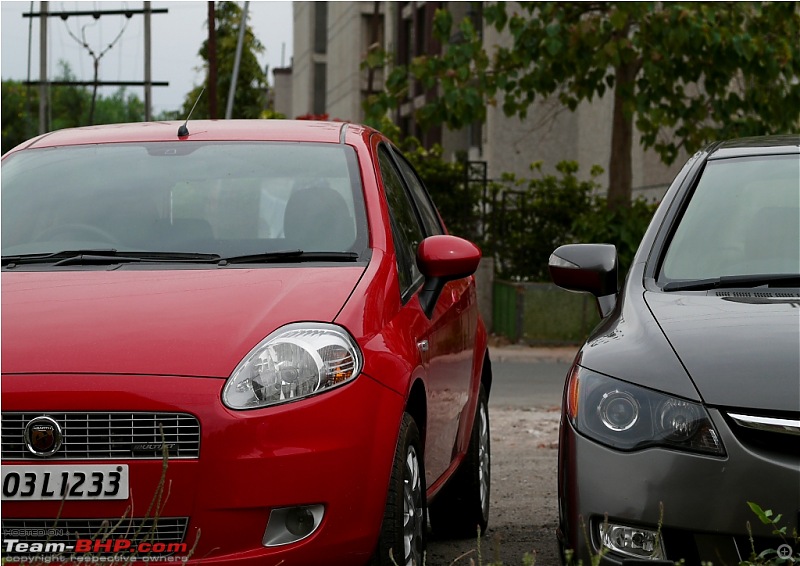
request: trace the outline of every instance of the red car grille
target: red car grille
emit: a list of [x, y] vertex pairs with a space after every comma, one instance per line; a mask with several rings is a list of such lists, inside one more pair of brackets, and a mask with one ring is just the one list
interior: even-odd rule
[[197, 418], [189, 414], [173, 413], [145, 413], [141, 412], [121, 413], [2, 413], [2, 460], [33, 460], [42, 461], [42, 457], [33, 454], [26, 445], [24, 432], [27, 424], [36, 417], [47, 416], [59, 423], [63, 437], [63, 446], [53, 455], [46, 460], [83, 460], [162, 459], [162, 430], [169, 458], [199, 458], [200, 428]]

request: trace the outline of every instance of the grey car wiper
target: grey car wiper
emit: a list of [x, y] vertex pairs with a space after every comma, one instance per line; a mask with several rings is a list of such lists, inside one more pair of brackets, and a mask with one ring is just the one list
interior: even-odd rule
[[55, 266], [78, 265], [96, 265], [126, 263], [149, 262], [216, 262], [220, 257], [216, 254], [174, 252], [149, 252], [129, 251], [119, 252], [115, 249], [81, 249], [55, 252], [2, 256], [2, 265], [11, 268], [17, 265], [38, 264], [51, 264]]
[[318, 261], [351, 262], [359, 260], [359, 254], [354, 252], [309, 252], [298, 249], [294, 249], [227, 257], [218, 259], [220, 265], [250, 263], [294, 263]]
[[725, 276], [707, 279], [686, 281], [673, 281], [668, 283], [663, 286], [663, 290], [667, 292], [673, 291], [694, 290], [707, 290], [725, 288], [734, 288], [739, 287], [750, 288], [765, 285], [771, 287], [792, 287], [800, 285], [800, 275], [796, 274], [765, 274], [763, 275], [745, 275]]

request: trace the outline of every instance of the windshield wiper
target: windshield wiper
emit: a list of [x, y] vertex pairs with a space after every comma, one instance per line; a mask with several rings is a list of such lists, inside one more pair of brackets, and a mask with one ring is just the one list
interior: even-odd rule
[[725, 276], [707, 279], [686, 281], [673, 281], [668, 283], [663, 286], [663, 291], [705, 290], [742, 287], [745, 288], [751, 288], [760, 286], [777, 287], [792, 287], [800, 285], [800, 275], [796, 274], [763, 274], [761, 275], [745, 275]]
[[110, 265], [124, 263], [217, 263], [221, 266], [232, 264], [263, 263], [294, 263], [320, 261], [335, 262], [353, 262], [359, 260], [359, 254], [354, 252], [307, 252], [297, 249], [224, 257], [211, 253], [128, 251], [118, 251], [114, 249], [83, 249], [79, 250], [68, 250], [52, 253], [42, 253], [2, 256], [2, 265], [11, 269], [17, 265], [38, 264], [51, 264], [55, 266], [80, 265]]
[[145, 262], [214, 262], [219, 260], [219, 255], [215, 254], [175, 252], [150, 252], [128, 251], [120, 252], [115, 249], [81, 249], [55, 252], [2, 256], [2, 266], [12, 267], [16, 265], [37, 264], [50, 264], [54, 266], [77, 265], [96, 265]]
[[107, 257], [112, 256], [116, 257], [117, 250], [110, 248], [105, 248], [101, 249], [85, 249], [65, 250], [57, 252], [47, 252], [27, 254], [9, 255], [2, 256], [2, 266], [11, 266], [19, 264], [52, 263], [66, 259], [86, 255], [94, 255]]
[[359, 260], [359, 254], [354, 252], [308, 252], [298, 249], [293, 250], [285, 250], [221, 258], [218, 260], [220, 265], [250, 263], [294, 263], [318, 261], [351, 262]]

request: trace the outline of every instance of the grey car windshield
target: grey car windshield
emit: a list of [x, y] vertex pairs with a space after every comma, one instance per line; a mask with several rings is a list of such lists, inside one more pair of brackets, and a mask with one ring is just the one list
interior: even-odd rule
[[698, 280], [726, 277], [772, 275], [800, 275], [800, 160], [797, 155], [777, 156], [737, 158], [713, 160], [708, 163], [675, 231], [663, 260], [659, 282]]
[[355, 152], [348, 146], [327, 144], [254, 142], [166, 142], [154, 143], [84, 145], [22, 151], [5, 158], [2, 169], [2, 256], [59, 252], [65, 250], [99, 250], [204, 253], [227, 257], [287, 250], [310, 252], [363, 252], [368, 242], [362, 190]]

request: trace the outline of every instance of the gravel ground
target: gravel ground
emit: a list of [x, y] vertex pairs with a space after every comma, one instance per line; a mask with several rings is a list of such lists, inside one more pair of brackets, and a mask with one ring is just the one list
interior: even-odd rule
[[555, 532], [557, 521], [557, 459], [559, 408], [554, 407], [523, 410], [504, 407], [494, 407], [490, 405], [490, 416], [492, 451], [492, 485], [489, 529], [480, 542], [480, 554], [476, 540], [429, 540], [426, 566], [468, 565], [521, 565], [526, 552], [533, 555], [537, 566], [555, 566], [559, 563]]

